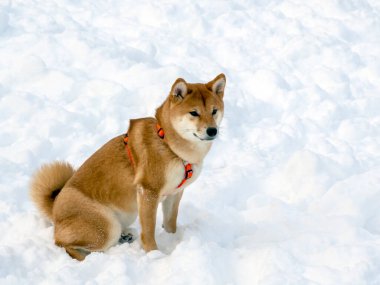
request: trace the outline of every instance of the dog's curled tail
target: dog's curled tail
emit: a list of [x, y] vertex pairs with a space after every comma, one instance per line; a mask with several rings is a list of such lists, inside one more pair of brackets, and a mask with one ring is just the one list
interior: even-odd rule
[[73, 167], [67, 162], [56, 161], [54, 162], [42, 165], [40, 169], [36, 171], [31, 180], [30, 185], [30, 194], [31, 198], [41, 212], [50, 219], [52, 219], [52, 210], [54, 201], [56, 197], [64, 186], [67, 181], [71, 178], [75, 171]]

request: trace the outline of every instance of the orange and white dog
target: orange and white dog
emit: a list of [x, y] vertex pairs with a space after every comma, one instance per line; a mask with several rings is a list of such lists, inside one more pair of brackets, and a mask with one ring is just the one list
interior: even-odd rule
[[146, 252], [157, 249], [155, 237], [156, 214], [158, 205], [161, 201], [164, 219], [163, 226], [168, 233], [175, 233], [179, 204], [185, 187], [189, 185], [199, 176], [202, 166], [202, 162], [218, 133], [224, 110], [223, 98], [226, 81], [224, 74], [220, 74], [213, 80], [205, 84], [191, 84], [180, 78], [175, 81], [168, 96], [164, 102], [156, 111], [155, 118], [151, 117], [131, 120], [127, 134], [113, 138], [98, 150], [76, 171], [68, 163], [59, 162], [43, 165], [34, 175], [31, 182], [31, 197], [41, 212], [54, 223], [54, 235], [56, 244], [63, 247], [71, 257], [82, 261], [91, 251], [103, 251], [116, 244], [129, 226], [133, 223], [138, 215], [141, 225], [141, 243]]

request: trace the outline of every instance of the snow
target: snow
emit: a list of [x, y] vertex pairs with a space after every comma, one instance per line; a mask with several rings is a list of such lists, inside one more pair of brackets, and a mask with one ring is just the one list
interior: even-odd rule
[[[1, 0], [0, 8], [0, 284], [148, 284], [380, 284], [380, 16], [380, 2], [375, 0], [319, 1], [284, 0], [258, 1], [239, 0], [229, 1], [141, 1]], [[191, 82], [207, 82], [221, 72], [227, 75], [225, 116], [219, 137], [206, 159], [203, 172], [197, 182], [187, 189], [180, 206], [178, 232], [170, 235], [157, 226], [156, 235], [160, 251], [145, 253], [138, 242], [116, 246], [103, 253], [93, 253], [80, 263], [72, 259], [53, 243], [53, 226], [39, 214], [28, 197], [28, 184], [31, 174], [42, 163], [62, 158], [78, 166], [101, 145], [127, 129], [129, 119], [152, 115], [167, 94], [175, 78], [182, 77]], [[140, 228], [137, 221], [133, 227], [136, 234]], [[162, 216], [159, 212], [157, 225], [161, 224]]]

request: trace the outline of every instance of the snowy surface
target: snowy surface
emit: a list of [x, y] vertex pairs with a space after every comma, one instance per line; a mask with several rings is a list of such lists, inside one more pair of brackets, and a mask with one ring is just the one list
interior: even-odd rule
[[[335, 284], [380, 284], [380, 2], [376, 0], [320, 0], [150, 1], [0, 0], [0, 284]], [[91, 254], [82, 264], [74, 260], [53, 243], [53, 227], [41, 217], [28, 198], [28, 182], [31, 174], [40, 164], [56, 159], [64, 159], [78, 166], [101, 145], [127, 128], [129, 119], [152, 115], [178, 76], [192, 82], [206, 82], [221, 72], [227, 75], [225, 117], [219, 138], [206, 160], [204, 170], [199, 180], [186, 190], [180, 209], [178, 233], [170, 235], [157, 226], [157, 239], [160, 250], [146, 254], [137, 242], [116, 246], [104, 253]]]

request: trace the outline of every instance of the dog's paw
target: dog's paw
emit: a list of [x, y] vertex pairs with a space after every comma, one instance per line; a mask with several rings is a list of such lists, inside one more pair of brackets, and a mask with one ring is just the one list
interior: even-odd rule
[[122, 233], [120, 238], [119, 239], [119, 243], [121, 243], [122, 244], [128, 242], [126, 243], [131, 243], [135, 240], [134, 236], [130, 233], [129, 233], [126, 234]]
[[176, 231], [176, 225], [172, 225], [168, 224], [166, 226], [163, 224], [162, 223], [162, 227], [166, 232], [171, 233], [175, 233]]

